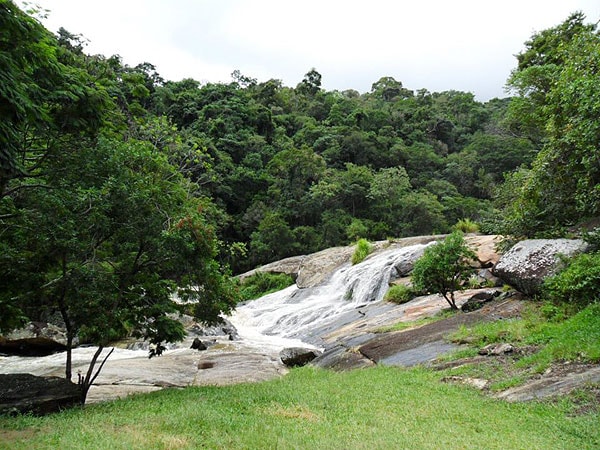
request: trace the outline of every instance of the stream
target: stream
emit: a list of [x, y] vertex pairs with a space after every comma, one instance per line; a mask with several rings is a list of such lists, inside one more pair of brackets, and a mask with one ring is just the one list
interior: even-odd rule
[[[323, 348], [323, 330], [335, 330], [360, 317], [361, 308], [382, 300], [391, 279], [397, 277], [396, 266], [406, 260], [414, 261], [422, 252], [426, 245], [419, 244], [406, 247], [394, 247], [378, 252], [359, 264], [346, 263], [333, 272], [325, 282], [316, 287], [300, 289], [295, 285], [241, 305], [227, 318], [235, 327], [241, 339], [231, 342], [226, 337], [215, 339], [216, 343], [203, 353], [190, 349], [191, 337], [171, 347], [159, 358], [147, 359], [147, 350], [114, 349], [96, 384], [111, 388], [113, 392], [121, 392], [115, 386], [182, 386], [202, 384], [221, 384], [260, 379], [286, 372], [278, 357], [279, 351], [287, 347]], [[43, 357], [0, 357], [0, 373], [28, 372], [37, 375], [63, 376], [65, 353], [60, 353]], [[84, 371], [96, 347], [81, 347], [73, 349], [73, 372]], [[110, 395], [100, 394], [101, 399], [110, 398]], [[135, 392], [131, 389], [122, 392]]]

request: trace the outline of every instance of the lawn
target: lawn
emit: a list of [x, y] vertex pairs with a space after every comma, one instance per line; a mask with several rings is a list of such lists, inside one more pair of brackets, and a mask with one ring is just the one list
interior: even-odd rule
[[30, 417], [0, 418], [0, 448], [26, 449], [135, 449], [170, 448], [251, 449], [550, 449], [585, 449], [600, 448], [600, 416], [597, 411], [576, 416], [574, 406], [567, 400], [556, 402], [514, 404], [492, 399], [468, 387], [441, 383], [442, 373], [424, 370], [378, 367], [342, 373], [306, 367], [294, 370], [284, 378], [269, 382], [223, 387], [199, 387], [183, 389], [171, 389], [69, 411], [42, 418]]

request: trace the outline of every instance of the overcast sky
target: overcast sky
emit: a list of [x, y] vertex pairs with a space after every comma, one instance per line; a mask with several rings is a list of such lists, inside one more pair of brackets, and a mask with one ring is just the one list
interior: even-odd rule
[[425, 88], [432, 92], [452, 89], [471, 92], [481, 101], [505, 96], [504, 83], [517, 62], [514, 55], [523, 49], [523, 44], [533, 33], [559, 24], [572, 12], [580, 10], [594, 23], [600, 19], [600, 0], [300, 0], [38, 0], [33, 2], [50, 11], [43, 24], [53, 32], [62, 27], [89, 40], [86, 53], [109, 55], [119, 54], [130, 67], [142, 62], [154, 63], [163, 78], [174, 81], [189, 77], [204, 82], [229, 82], [234, 69], [261, 82], [273, 78], [282, 80], [285, 85], [294, 87], [313, 66], [322, 76], [322, 86], [328, 90], [355, 89], [362, 93], [370, 90], [373, 83], [383, 76], [391, 76], [413, 90]]

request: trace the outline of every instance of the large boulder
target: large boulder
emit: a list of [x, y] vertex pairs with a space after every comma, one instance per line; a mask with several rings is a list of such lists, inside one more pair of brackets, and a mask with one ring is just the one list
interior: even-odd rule
[[0, 336], [0, 354], [19, 356], [27, 356], [31, 357], [36, 356], [45, 356], [56, 353], [62, 352], [66, 350], [66, 346], [51, 339], [40, 337], [17, 339], [5, 339]]
[[80, 404], [81, 398], [81, 391], [78, 385], [72, 383], [64, 378], [54, 377], [40, 377], [30, 374], [23, 373], [19, 374], [0, 374], [0, 414], [31, 413], [37, 415], [42, 415], [60, 411]]
[[279, 355], [281, 360], [283, 364], [289, 367], [296, 367], [303, 366], [307, 364], [318, 356], [319, 356], [321, 352], [312, 349], [299, 347], [292, 347], [290, 348], [286, 348], [281, 351]]
[[493, 269], [494, 274], [524, 294], [533, 295], [539, 293], [541, 285], [544, 279], [555, 274], [561, 268], [561, 261], [560, 256], [571, 257], [588, 249], [588, 245], [583, 240], [557, 239], [551, 240], [537, 239], [522, 241], [513, 246], [510, 250], [503, 255]]

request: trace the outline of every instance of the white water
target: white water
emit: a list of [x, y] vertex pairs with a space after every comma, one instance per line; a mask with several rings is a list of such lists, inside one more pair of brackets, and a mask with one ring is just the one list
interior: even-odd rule
[[[66, 352], [62, 352], [45, 356], [28, 357], [14, 356], [0, 356], [0, 373], [18, 373], [25, 372], [40, 376], [52, 374], [58, 376], [62, 376], [65, 370], [66, 358]], [[72, 350], [72, 363], [73, 367], [89, 364], [98, 347], [79, 347]], [[148, 358], [148, 350], [130, 350], [115, 348], [110, 357], [110, 361], [140, 357]], [[100, 361], [110, 350], [110, 348], [104, 350], [100, 357]]]
[[239, 307], [229, 319], [238, 330], [240, 336], [249, 341], [254, 341], [258, 338], [264, 341], [270, 338], [272, 343], [283, 343], [282, 339], [296, 338], [309, 334], [311, 330], [335, 321], [340, 315], [369, 303], [382, 300], [386, 292], [397, 263], [409, 259], [414, 260], [422, 251], [426, 245], [417, 244], [412, 246], [392, 249], [382, 252], [356, 265], [345, 264], [333, 273], [328, 281], [314, 288], [300, 289], [293, 285], [281, 291], [265, 296]]
[[[414, 260], [422, 251], [425, 245], [415, 245], [408, 247], [391, 249], [372, 256], [361, 263], [353, 266], [349, 264], [344, 265], [334, 272], [327, 282], [313, 288], [299, 289], [294, 285], [241, 306], [228, 318], [236, 328], [242, 341], [228, 343], [243, 351], [257, 349], [261, 351], [275, 354], [285, 347], [315, 347], [302, 341], [302, 337], [310, 335], [310, 331], [334, 322], [343, 314], [372, 302], [382, 300], [394, 271], [394, 266], [405, 259]], [[36, 375], [61, 374], [64, 369], [66, 354], [61, 353], [42, 357], [0, 357], [0, 373], [28, 372]], [[81, 347], [73, 349], [73, 366], [88, 364], [97, 347]], [[147, 358], [147, 350], [129, 350], [117, 348], [110, 357], [111, 361], [133, 358]]]

